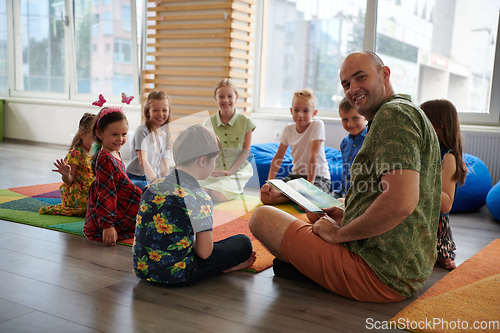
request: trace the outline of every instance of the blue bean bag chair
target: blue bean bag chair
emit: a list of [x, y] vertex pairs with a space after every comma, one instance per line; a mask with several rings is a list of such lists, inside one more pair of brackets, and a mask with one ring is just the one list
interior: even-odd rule
[[486, 203], [489, 210], [494, 217], [498, 220], [500, 220], [500, 180], [489, 192], [486, 198]]
[[464, 153], [463, 156], [468, 169], [465, 182], [463, 186], [458, 187], [455, 197], [451, 212], [454, 213], [465, 212], [478, 210], [486, 204], [486, 198], [492, 186], [492, 182], [489, 170], [483, 161], [477, 157], [469, 154]]
[[[259, 188], [264, 184], [267, 179], [272, 160], [277, 152], [279, 146], [279, 142], [275, 142], [271, 143], [267, 143], [252, 145], [249, 160], [253, 167], [253, 175], [248, 182], [246, 186], [255, 188]], [[339, 150], [329, 147], [325, 147], [325, 152], [330, 171], [332, 185], [339, 184], [341, 180], [342, 164], [342, 158], [341, 153]], [[276, 178], [280, 179], [286, 177], [291, 172], [293, 164], [292, 165], [291, 147], [288, 148]]]

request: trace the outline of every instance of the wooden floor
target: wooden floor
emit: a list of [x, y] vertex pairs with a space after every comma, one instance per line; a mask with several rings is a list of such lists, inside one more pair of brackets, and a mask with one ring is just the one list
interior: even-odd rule
[[[366, 332], [367, 320], [384, 321], [392, 317], [448, 272], [437, 266], [423, 289], [418, 295], [400, 303], [383, 305], [358, 302], [335, 295], [315, 285], [288, 281], [273, 277], [272, 268], [257, 274], [238, 272], [221, 275], [193, 287], [174, 289], [142, 282], [133, 275], [131, 248], [126, 246], [107, 247], [101, 243], [89, 241], [82, 237], [0, 220], [0, 332], [263, 332]], [[59, 147], [51, 147], [13, 142], [0, 142], [0, 189], [61, 181], [59, 175], [50, 171], [54, 160], [65, 156], [66, 149]], [[451, 216], [451, 222], [457, 245], [457, 263], [463, 262], [493, 240], [500, 237], [500, 225], [485, 207], [478, 212]]]

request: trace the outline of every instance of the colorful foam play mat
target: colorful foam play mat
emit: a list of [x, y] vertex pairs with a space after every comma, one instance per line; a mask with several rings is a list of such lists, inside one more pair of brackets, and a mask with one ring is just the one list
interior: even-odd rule
[[[0, 190], [0, 219], [6, 220], [83, 236], [84, 217], [73, 217], [57, 215], [40, 215], [38, 210], [42, 207], [61, 203], [59, 189], [60, 183], [48, 184], [13, 188]], [[214, 242], [236, 234], [245, 234], [250, 238], [257, 253], [257, 261], [250, 267], [249, 271], [258, 272], [271, 267], [274, 257], [267, 250], [253, 235], [249, 230], [248, 223], [255, 209], [262, 204], [257, 196], [249, 195], [242, 195], [231, 201], [214, 205]], [[131, 246], [134, 240], [127, 240], [120, 244]], [[286, 205], [282, 208], [298, 213], [292, 206], [287, 207]]]

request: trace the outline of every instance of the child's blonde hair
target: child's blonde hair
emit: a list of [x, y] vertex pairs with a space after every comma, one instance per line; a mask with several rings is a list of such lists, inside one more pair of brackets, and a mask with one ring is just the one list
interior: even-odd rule
[[314, 104], [314, 108], [316, 108], [316, 97], [314, 94], [313, 90], [308, 88], [302, 88], [304, 89], [300, 89], [294, 92], [294, 96], [292, 102], [297, 98], [300, 98], [305, 100], [308, 101], [312, 100], [312, 101]]
[[235, 94], [238, 95], [239, 95], [236, 86], [232, 80], [228, 78], [227, 78], [218, 82], [218, 83], [215, 88], [214, 93], [214, 97], [216, 97], [217, 91], [219, 88], [224, 87], [229, 87], [234, 90]]
[[73, 139], [71, 145], [69, 149], [71, 150], [72, 149], [79, 146], [82, 142], [82, 138], [80, 134], [80, 130], [85, 134], [92, 132], [92, 128], [96, 117], [96, 115], [89, 113], [85, 113], [82, 117], [79, 122], [79, 126], [78, 130]]
[[169, 96], [163, 91], [157, 90], [153, 90], [149, 92], [145, 105], [143, 109], [143, 116], [145, 120], [145, 124], [150, 133], [152, 130], [151, 123], [149, 111], [153, 100], [162, 100], [166, 99], [168, 102], [168, 109], [169, 111], [168, 116], [166, 120], [162, 125], [162, 126], [170, 122], [171, 106], [171, 100]]
[[209, 159], [216, 157], [220, 152], [220, 141], [218, 137], [215, 133], [205, 126], [196, 124], [191, 126], [180, 132], [178, 136], [174, 142], [172, 147], [174, 160], [176, 165], [189, 165], [197, 158], [205, 156]]
[[354, 109], [352, 105], [350, 103], [346, 97], [344, 97], [341, 101], [339, 105], [339, 113], [340, 115], [341, 111], [347, 112], [351, 110], [349, 109]]

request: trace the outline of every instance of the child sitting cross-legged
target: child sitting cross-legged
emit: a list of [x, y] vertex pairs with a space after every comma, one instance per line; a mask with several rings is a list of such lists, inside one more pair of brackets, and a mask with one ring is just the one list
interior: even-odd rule
[[449, 216], [458, 187], [464, 184], [466, 178], [467, 168], [462, 156], [463, 148], [463, 144], [461, 135], [460, 124], [456, 108], [453, 103], [445, 99], [438, 100], [430, 100], [423, 103], [420, 107], [424, 112], [431, 122], [435, 130], [439, 140], [441, 153], [442, 171], [442, 183], [441, 208], [437, 234], [437, 261], [447, 269], [451, 270], [457, 267], [454, 261], [455, 255], [456, 245], [454, 241], [449, 220]]
[[214, 243], [212, 234], [213, 218], [212, 200], [197, 181], [205, 179], [214, 171], [216, 159], [220, 152], [219, 138], [204, 125], [193, 125], [180, 133], [173, 145], [173, 155], [176, 167], [170, 174], [150, 184], [143, 193], [137, 218], [133, 254], [133, 271], [136, 276], [145, 280], [177, 287], [193, 285], [217, 274], [246, 268], [255, 262], [256, 254], [248, 237], [244, 235], [236, 235]]
[[[290, 110], [294, 123], [286, 126], [283, 131], [280, 138], [280, 144], [277, 152], [271, 163], [268, 179], [274, 179], [277, 175], [288, 147], [292, 148], [291, 154], [293, 159], [293, 166], [291, 174], [281, 180], [285, 182], [298, 178], [304, 178], [311, 183], [325, 192], [329, 193], [331, 184], [329, 168], [326, 158], [324, 146], [325, 136], [325, 130], [324, 123], [320, 120], [312, 119], [317, 114], [316, 105], [316, 99], [311, 89], [303, 89], [295, 92]], [[267, 183], [262, 186], [260, 191], [261, 201], [265, 204], [273, 205], [286, 203], [291, 201], [279, 191]]]
[[135, 229], [135, 219], [139, 206], [141, 190], [131, 182], [126, 173], [125, 166], [122, 161], [120, 151], [121, 147], [125, 144], [129, 127], [127, 119], [121, 107], [112, 106], [103, 107], [97, 116], [93, 126], [92, 132], [97, 144], [98, 150], [92, 159], [92, 169], [96, 177], [89, 190], [87, 209], [83, 231], [85, 236], [90, 240], [101, 241], [110, 246], [115, 246], [117, 241], [122, 241], [133, 237]]
[[39, 213], [42, 214], [75, 216], [85, 216], [87, 209], [87, 198], [89, 190], [94, 178], [90, 163], [91, 159], [90, 152], [94, 139], [92, 132], [92, 126], [96, 116], [93, 114], [85, 113], [79, 123], [79, 128], [74, 138], [69, 151], [64, 160], [56, 160], [55, 167], [52, 171], [61, 173], [63, 182], [59, 189], [61, 197], [61, 204], [54, 205], [40, 208]]

